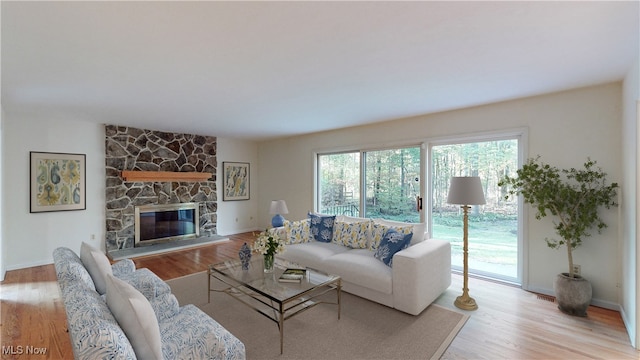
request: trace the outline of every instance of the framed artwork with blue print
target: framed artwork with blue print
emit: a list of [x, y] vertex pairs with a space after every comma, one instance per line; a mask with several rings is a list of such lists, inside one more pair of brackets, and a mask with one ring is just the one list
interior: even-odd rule
[[31, 151], [30, 156], [30, 213], [58, 211], [79, 210], [86, 210], [86, 169], [85, 165], [86, 155], [81, 154], [40, 152]]

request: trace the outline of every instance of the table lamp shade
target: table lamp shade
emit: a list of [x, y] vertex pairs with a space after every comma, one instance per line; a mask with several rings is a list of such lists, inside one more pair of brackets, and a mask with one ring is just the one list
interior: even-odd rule
[[274, 200], [271, 202], [270, 209], [270, 213], [271, 215], [282, 214], [288, 214], [288, 209], [285, 201], [283, 200]]
[[288, 209], [285, 200], [273, 200], [271, 203], [269, 213], [275, 216], [272, 219], [272, 227], [278, 227], [283, 226], [284, 222], [284, 218], [281, 214], [288, 214]]
[[447, 202], [448, 204], [471, 205], [482, 205], [486, 203], [480, 178], [476, 176], [477, 177], [454, 177], [451, 179]]

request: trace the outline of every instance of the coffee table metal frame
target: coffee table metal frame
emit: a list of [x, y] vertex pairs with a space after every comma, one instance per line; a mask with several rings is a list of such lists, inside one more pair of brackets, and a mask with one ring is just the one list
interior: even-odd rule
[[[209, 266], [208, 295], [208, 301], [211, 302], [211, 291], [222, 292], [227, 294], [276, 323], [280, 332], [280, 352], [283, 353], [284, 321], [302, 312], [321, 304], [337, 305], [337, 315], [340, 320], [341, 302], [341, 278], [336, 275], [327, 274], [317, 270], [307, 268], [306, 277], [300, 282], [279, 282], [278, 279], [283, 270], [290, 267], [305, 268], [296, 264], [276, 259], [273, 273], [263, 273], [263, 258], [257, 255], [251, 262], [249, 270], [242, 270], [240, 260], [233, 260], [215, 264]], [[336, 290], [336, 302], [329, 302], [318, 298], [332, 290]], [[222, 289], [215, 289], [211, 280], [216, 280], [223, 285]]]

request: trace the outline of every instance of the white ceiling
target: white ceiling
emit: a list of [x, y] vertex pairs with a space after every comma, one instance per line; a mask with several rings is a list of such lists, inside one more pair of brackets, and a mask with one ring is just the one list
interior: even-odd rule
[[103, 123], [134, 126], [149, 129], [248, 139], [261, 139], [308, 133], [472, 106], [596, 84], [621, 80], [639, 55], [639, 7], [637, 1], [616, 2], [152, 2], [1, 2], [2, 107], [8, 114], [15, 112], [60, 115]]

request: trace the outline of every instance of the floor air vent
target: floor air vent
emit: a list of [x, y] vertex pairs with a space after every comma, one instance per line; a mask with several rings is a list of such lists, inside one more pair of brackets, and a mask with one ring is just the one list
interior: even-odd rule
[[551, 302], [555, 302], [555, 297], [547, 295], [541, 294], [537, 294], [537, 298], [541, 300], [543, 300]]

